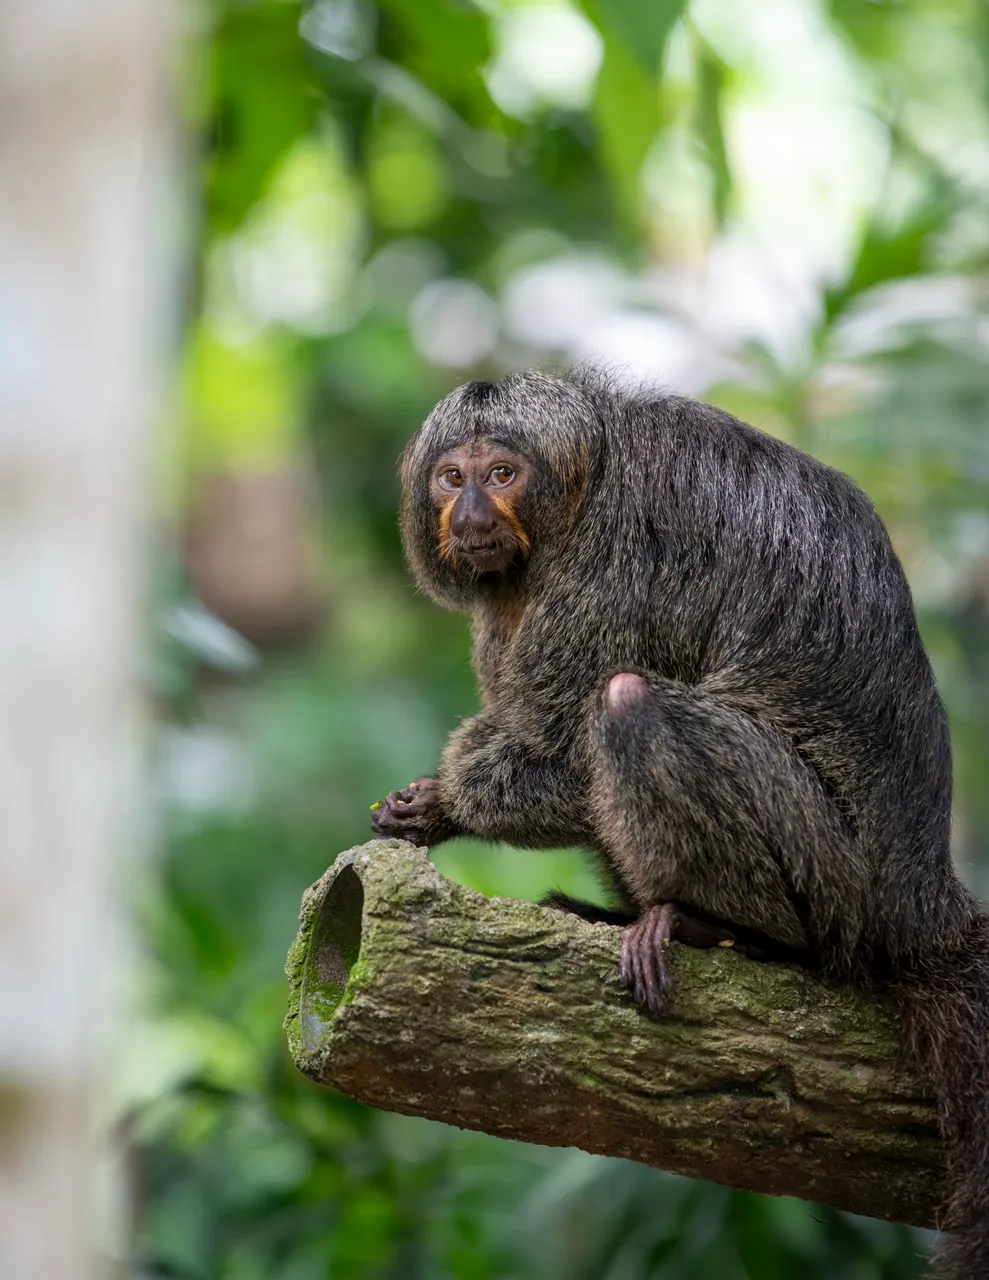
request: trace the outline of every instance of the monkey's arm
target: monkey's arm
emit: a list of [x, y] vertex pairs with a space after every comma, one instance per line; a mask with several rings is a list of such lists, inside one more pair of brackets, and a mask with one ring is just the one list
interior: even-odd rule
[[491, 714], [483, 714], [468, 721], [453, 733], [443, 754], [436, 779], [422, 779], [404, 792], [392, 792], [375, 812], [371, 823], [377, 833], [431, 845], [458, 835], [471, 835], [535, 848], [592, 843], [593, 835], [582, 796], [586, 786], [565, 754], [549, 755], [495, 725]]

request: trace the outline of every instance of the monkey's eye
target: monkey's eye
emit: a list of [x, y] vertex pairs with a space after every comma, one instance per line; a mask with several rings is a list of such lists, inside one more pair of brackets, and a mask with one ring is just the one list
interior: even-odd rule
[[516, 474], [513, 468], [506, 464], [499, 464], [490, 471], [488, 479], [491, 484], [496, 487], [504, 486], [510, 483], [514, 480]]
[[441, 487], [448, 489], [455, 489], [463, 486], [463, 477], [460, 471], [456, 468], [446, 468], [446, 469], [440, 473], [439, 480]]

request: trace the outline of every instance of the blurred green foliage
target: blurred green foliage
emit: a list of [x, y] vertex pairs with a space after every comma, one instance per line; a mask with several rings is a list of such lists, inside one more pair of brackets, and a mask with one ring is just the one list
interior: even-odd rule
[[[474, 704], [465, 620], [432, 609], [408, 583], [398, 541], [396, 455], [438, 396], [467, 375], [568, 356], [566, 342], [537, 341], [506, 321], [506, 297], [527, 270], [568, 256], [607, 262], [634, 281], [703, 256], [744, 217], [752, 194], [737, 173], [744, 94], [758, 79], [755, 11], [737, 7], [719, 26], [709, 4], [592, 0], [548, 14], [557, 27], [525, 27], [540, 6], [464, 0], [199, 0], [185, 75], [188, 128], [200, 148], [192, 184], [200, 196], [184, 377], [186, 421], [171, 434], [166, 501], [177, 528], [207, 474], [304, 465], [314, 482], [313, 531], [327, 609], [319, 631], [247, 672], [243, 650], [173, 612], [189, 594], [174, 550], [162, 552], [163, 639], [152, 671], [159, 722], [154, 755], [158, 856], [140, 911], [149, 957], [145, 1024], [135, 1036], [125, 1125], [138, 1211], [130, 1252], [132, 1274], [186, 1280], [305, 1280], [328, 1277], [566, 1277], [570, 1280], [870, 1278], [919, 1276], [927, 1243], [924, 1234], [799, 1203], [735, 1194], [622, 1162], [516, 1145], [368, 1110], [302, 1079], [287, 1060], [281, 1033], [284, 963], [302, 891], [342, 849], [367, 838], [369, 802], [432, 768], [445, 734]], [[847, 469], [876, 497], [904, 556], [951, 715], [958, 757], [958, 857], [976, 886], [989, 860], [986, 628], [989, 623], [989, 545], [986, 345], [980, 288], [987, 266], [984, 160], [989, 50], [984, 6], [974, 0], [840, 1], [813, 19], [861, 88], [863, 131], [882, 138], [883, 178], [854, 221], [843, 263], [821, 277], [805, 340], [787, 353], [749, 333], [731, 342], [730, 362], [704, 386], [705, 396]], [[441, 870], [486, 892], [536, 897], [553, 885], [593, 895], [596, 884], [575, 851], [537, 854], [459, 842], [436, 851]], [[945, 308], [903, 305], [882, 324], [884, 289], [906, 284], [923, 297], [955, 282], [968, 300]], [[584, 73], [563, 81], [546, 49], [548, 30]], [[429, 337], [436, 306], [454, 296], [467, 310]], [[631, 309], [663, 316], [665, 304], [639, 291]]]

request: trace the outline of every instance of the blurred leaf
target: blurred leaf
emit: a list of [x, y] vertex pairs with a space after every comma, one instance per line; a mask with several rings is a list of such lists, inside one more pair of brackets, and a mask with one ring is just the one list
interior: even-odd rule
[[642, 199], [640, 177], [643, 164], [656, 136], [660, 121], [658, 81], [643, 71], [640, 62], [620, 42], [608, 41], [598, 77], [592, 112], [597, 132], [598, 147], [603, 161], [614, 180], [618, 202], [627, 220], [633, 225], [638, 222]]
[[845, 310], [849, 303], [867, 290], [881, 284], [921, 274], [927, 265], [932, 237], [944, 229], [949, 211], [945, 203], [939, 202], [917, 212], [903, 225], [893, 230], [888, 229], [874, 218], [866, 225], [853, 266], [846, 281], [841, 287], [828, 290], [825, 295], [825, 319], [829, 323]]
[[161, 626], [164, 633], [183, 647], [185, 651], [201, 662], [218, 670], [239, 674], [245, 673], [256, 668], [260, 659], [258, 651], [251, 643], [197, 601], [191, 600], [166, 610], [161, 619]]
[[708, 163], [713, 178], [715, 215], [719, 226], [723, 224], [726, 215], [731, 187], [731, 176], [728, 164], [723, 131], [723, 93], [727, 77], [727, 67], [706, 43], [702, 43], [699, 52], [699, 76], [698, 131], [704, 144]]
[[635, 226], [641, 209], [641, 168], [656, 136], [660, 123], [659, 70], [668, 35], [686, 6], [681, 0], [659, 0], [645, 5], [637, 0], [582, 0], [582, 7], [604, 36], [605, 51], [596, 86], [592, 112], [598, 135], [598, 149], [615, 182], [618, 202], [628, 222]]
[[686, 0], [581, 0], [581, 6], [599, 29], [607, 42], [620, 42], [628, 54], [632, 55], [649, 75], [654, 76], [658, 73], [667, 39], [673, 27], [686, 8]]
[[889, 56], [894, 37], [895, 24], [909, 17], [909, 8], [899, 0], [830, 0], [827, 7], [834, 22], [845, 34], [858, 53], [872, 61], [878, 61]]
[[272, 0], [268, 3], [224, 8], [213, 38], [214, 121], [208, 184], [209, 207], [212, 224], [219, 230], [233, 229], [262, 194], [280, 157], [312, 126], [319, 102], [311, 84], [306, 47], [299, 34], [301, 3]]
[[192, 334], [187, 352], [186, 383], [190, 420], [187, 439], [187, 461], [193, 471], [247, 467], [269, 468], [283, 463], [297, 452], [300, 430], [299, 413], [288, 346], [270, 335], [235, 344], [224, 340], [204, 322]]
[[975, 6], [974, 43], [981, 62], [981, 80], [983, 101], [989, 101], [989, 5], [982, 3]]
[[380, 7], [387, 21], [383, 22], [380, 45], [382, 54], [401, 63], [450, 106], [475, 125], [487, 125], [500, 115], [490, 98], [481, 71], [490, 59], [492, 49], [488, 18], [471, 4], [445, 0], [381, 0]]
[[385, 110], [378, 113], [366, 153], [367, 181], [372, 210], [379, 224], [391, 230], [406, 231], [423, 227], [435, 221], [449, 200], [449, 185], [442, 158], [434, 137], [418, 123], [393, 110]]

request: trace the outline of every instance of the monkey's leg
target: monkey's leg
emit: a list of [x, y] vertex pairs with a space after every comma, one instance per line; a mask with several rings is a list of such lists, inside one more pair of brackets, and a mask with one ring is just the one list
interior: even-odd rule
[[[677, 904], [723, 931], [727, 941], [739, 925], [739, 949], [748, 950], [745, 940], [764, 938], [794, 952], [809, 952], [817, 963], [838, 973], [849, 970], [862, 932], [868, 868], [819, 780], [780, 732], [691, 687], [657, 678], [623, 674], [611, 679], [591, 732], [596, 754], [593, 799], [600, 844], [607, 850], [640, 908]], [[661, 953], [639, 963], [637, 983], [653, 1005], [666, 994], [665, 958]], [[627, 949], [666, 948], [656, 923], [643, 918], [631, 927]], [[643, 966], [649, 962], [655, 971], [648, 981]], [[637, 985], [630, 958], [627, 972]]]

